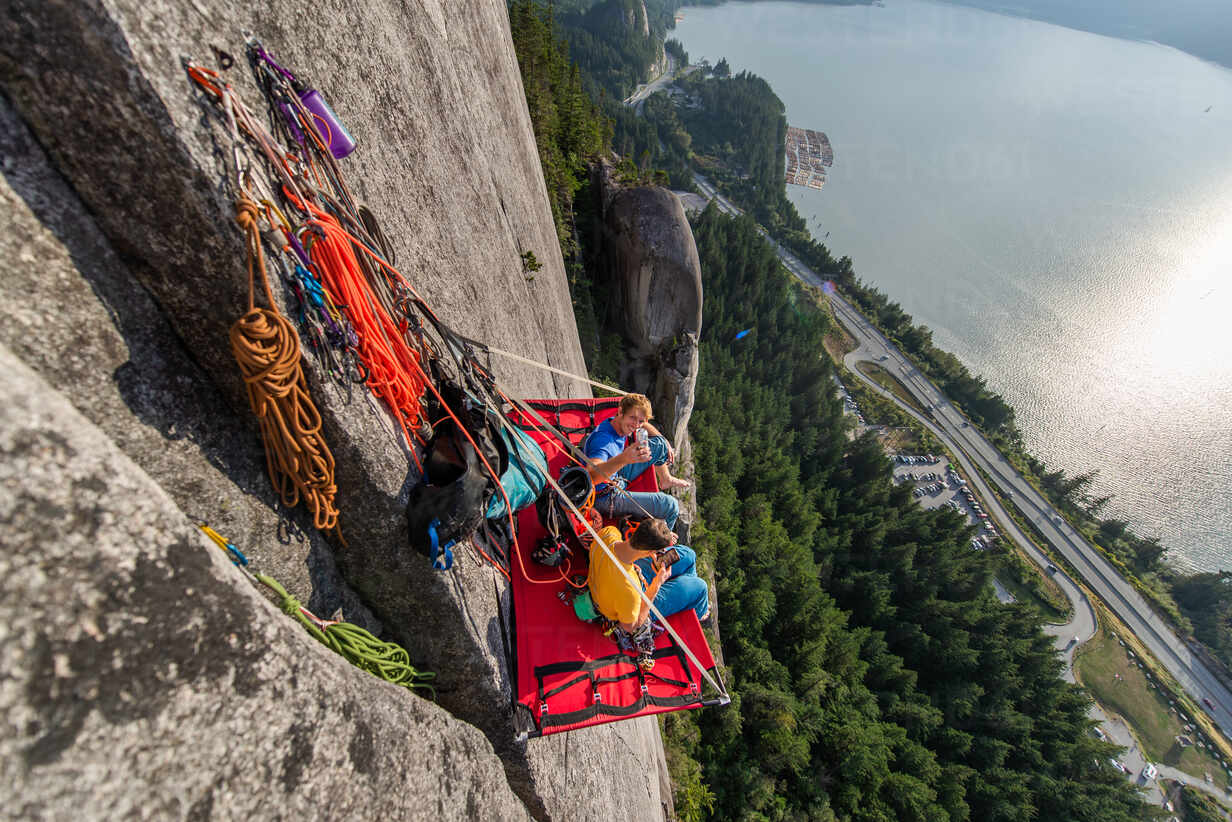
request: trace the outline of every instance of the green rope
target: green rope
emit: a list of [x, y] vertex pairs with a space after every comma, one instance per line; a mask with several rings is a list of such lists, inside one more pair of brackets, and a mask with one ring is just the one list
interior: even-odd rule
[[381, 679], [411, 690], [426, 689], [435, 700], [435, 690], [429, 682], [437, 676], [434, 672], [420, 672], [411, 666], [408, 652], [397, 644], [380, 640], [361, 627], [343, 622], [329, 624], [323, 629], [307, 616], [300, 603], [275, 580], [258, 572], [254, 577], [275, 592], [280, 598], [280, 606], [284, 613], [297, 619], [314, 638], [358, 667]]

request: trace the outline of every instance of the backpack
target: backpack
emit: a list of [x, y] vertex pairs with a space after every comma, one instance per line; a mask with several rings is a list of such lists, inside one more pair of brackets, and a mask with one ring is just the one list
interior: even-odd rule
[[449, 570], [453, 561], [452, 546], [471, 538], [483, 520], [485, 511], [497, 485], [478, 456], [475, 444], [498, 475], [504, 475], [508, 467], [508, 452], [504, 441], [483, 406], [468, 401], [461, 390], [442, 385], [442, 394], [465, 428], [465, 432], [449, 415], [437, 423], [425, 450], [421, 482], [412, 489], [407, 503], [408, 539], [412, 548], [430, 558], [436, 570]]
[[[498, 423], [500, 435], [508, 455], [508, 467], [501, 476], [501, 482], [514, 512], [534, 503], [542, 493], [545, 486], [548, 469], [546, 458], [541, 448], [525, 433], [519, 429], [502, 426]], [[506, 515], [505, 499], [498, 493], [493, 493], [486, 510], [486, 518], [491, 519], [503, 519]]]

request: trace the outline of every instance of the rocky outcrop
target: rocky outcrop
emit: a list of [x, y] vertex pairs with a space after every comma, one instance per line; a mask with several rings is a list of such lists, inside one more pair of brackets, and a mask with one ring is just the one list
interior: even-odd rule
[[680, 446], [692, 411], [698, 367], [698, 342], [701, 329], [702, 294], [700, 261], [690, 228], [679, 200], [668, 190], [655, 186], [626, 187], [613, 182], [609, 168], [598, 171], [602, 196], [602, 249], [606, 268], [604, 284], [611, 296], [607, 323], [622, 330], [628, 353], [622, 384], [643, 387], [655, 406], [656, 424]]
[[504, 781], [501, 763], [481, 732], [428, 702], [344, 663], [263, 598], [186, 519], [169, 496], [98, 429], [6, 348], [0, 347], [0, 387], [7, 401], [0, 423], [0, 519], [6, 534], [0, 565], [0, 633], [4, 676], [0, 680], [0, 778], [6, 786], [5, 816], [16, 819], [268, 818], [530, 819], [526, 809]]
[[[3, 159], [1, 254], [17, 263], [0, 283], [7, 307], [0, 319], [0, 338], [158, 484], [186, 520], [208, 520], [319, 614], [342, 613], [407, 646], [417, 666], [438, 672], [439, 705], [482, 731], [500, 756], [505, 778], [531, 813], [540, 818], [650, 818], [662, 814], [654, 720], [623, 723], [519, 745], [513, 742], [501, 625], [509, 594], [501, 576], [464, 556], [451, 574], [433, 573], [426, 560], [407, 551], [403, 506], [416, 476], [385, 412], [361, 390], [338, 391], [310, 359], [307, 376], [335, 456], [346, 549], [311, 530], [301, 510], [286, 511], [270, 490], [260, 446], [226, 336], [248, 297], [242, 244], [226, 185], [228, 150], [217, 118], [197, 101], [181, 67], [183, 55], [213, 65], [213, 48], [241, 55], [243, 30], [250, 30], [324, 92], [361, 147], [342, 164], [351, 188], [381, 220], [401, 268], [444, 320], [466, 335], [575, 374], [585, 372], [503, 4], [489, 0], [449, 0], [409, 6], [396, 0], [367, 0], [336, 8], [286, 0], [254, 5], [231, 1], [15, 0], [0, 21], [0, 149]], [[232, 745], [228, 769], [272, 773], [263, 750], [234, 744], [236, 727], [216, 720], [217, 704], [201, 700], [168, 714], [141, 714], [112, 679], [100, 678], [95, 702], [49, 711], [49, 726], [108, 724], [107, 746], [92, 745], [94, 731], [62, 735], [61, 759], [77, 771], [80, 791], [114, 797], [132, 779], [176, 782], [176, 772], [158, 769], [154, 751], [210, 768], [189, 748]], [[386, 730], [427, 743], [443, 732], [434, 708], [407, 694], [402, 715], [363, 691], [385, 687], [361, 675], [338, 701], [328, 687], [308, 688], [302, 707], [276, 688], [232, 689], [232, 709], [292, 732], [293, 749], [351, 738], [347, 730], [366, 726], [384, 744]], [[409, 765], [383, 760], [374, 782], [313, 782], [292, 764], [288, 806], [307, 801], [328, 783], [340, 817], [398, 813], [392, 805], [368, 805], [368, 786], [420, 796], [422, 808], [442, 816], [487, 816], [457, 810], [450, 781], [386, 785]], [[161, 573], [123, 580], [114, 618], [98, 628], [105, 639], [130, 613], [165, 625], [176, 602], [156, 596]], [[497, 359], [492, 365], [507, 390], [525, 396], [584, 395], [582, 384]], [[178, 679], [178, 665], [159, 668], [141, 695], [170, 705], [201, 683]], [[41, 546], [40, 534], [71, 533], [81, 522], [49, 503], [46, 524], [27, 516], [20, 538]], [[144, 533], [157, 557], [179, 544], [182, 528]], [[241, 56], [226, 76], [255, 105], [258, 99]], [[5, 774], [49, 767], [7, 748]], [[500, 793], [488, 765], [476, 764], [476, 795]], [[520, 254], [531, 250], [545, 267], [532, 279], [524, 275]], [[57, 664], [73, 667], [89, 643], [72, 645]], [[484, 760], [480, 746], [458, 742], [458, 757]], [[273, 676], [302, 648], [264, 662]], [[160, 717], [210, 738], [161, 730]], [[145, 752], [122, 770], [112, 766], [125, 750]], [[200, 639], [202, 666], [223, 650]], [[313, 769], [345, 768], [333, 755], [313, 762]], [[8, 657], [3, 681], [16, 681], [15, 658]], [[230, 574], [210, 589], [248, 584]], [[276, 297], [288, 310], [287, 296], [275, 281]], [[129, 490], [134, 506], [150, 494]], [[142, 660], [161, 665], [153, 649]]]
[[618, 37], [636, 36], [649, 39], [651, 32], [648, 15], [644, 0], [605, 0], [587, 11], [588, 25], [595, 31], [616, 33]]

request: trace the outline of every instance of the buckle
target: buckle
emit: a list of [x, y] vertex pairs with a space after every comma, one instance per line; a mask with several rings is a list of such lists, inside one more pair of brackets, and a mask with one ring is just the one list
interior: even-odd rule
[[593, 696], [594, 704], [601, 704], [601, 699], [600, 694], [597, 688], [593, 692]]

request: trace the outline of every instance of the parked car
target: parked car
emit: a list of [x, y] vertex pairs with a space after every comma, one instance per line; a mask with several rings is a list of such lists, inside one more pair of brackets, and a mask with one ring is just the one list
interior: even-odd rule
[[1158, 775], [1158, 770], [1153, 764], [1147, 763], [1142, 770], [1141, 774], [1143, 779], [1148, 780], [1155, 779]]
[[1209, 698], [1203, 697], [1202, 702], [1207, 708], [1213, 711], [1215, 707]]

